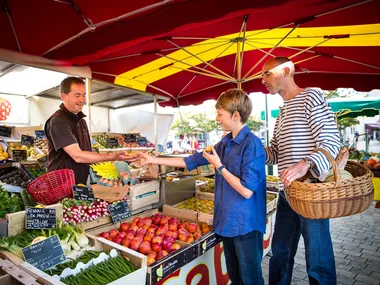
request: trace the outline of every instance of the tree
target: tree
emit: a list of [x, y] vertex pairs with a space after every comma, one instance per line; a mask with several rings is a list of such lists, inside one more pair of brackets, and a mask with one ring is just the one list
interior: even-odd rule
[[189, 115], [187, 114], [186, 113], [182, 119], [182, 121], [180, 116], [175, 116], [175, 117], [172, 124], [172, 129], [177, 129], [177, 135], [192, 133], [194, 130], [194, 126], [191, 126], [189, 122]]
[[196, 128], [208, 133], [209, 132], [216, 131], [220, 130], [219, 124], [215, 121], [217, 120], [212, 120], [208, 119], [206, 114], [205, 113], [201, 113], [199, 114], [198, 114], [191, 116], [191, 118], [195, 123]]
[[359, 120], [358, 120], [354, 118], [346, 117], [347, 118], [338, 119], [338, 121], [337, 126], [340, 133], [340, 137], [342, 142], [345, 143], [344, 134], [346, 128], [349, 127], [351, 127], [360, 124]]
[[344, 130], [345, 128], [354, 126], [360, 124], [359, 120], [358, 120], [354, 118], [347, 117], [338, 120], [338, 127], [340, 130]]
[[252, 116], [248, 118], [247, 124], [248, 128], [252, 131], [259, 131], [261, 127], [265, 126], [264, 125], [262, 121], [254, 118], [254, 116], [253, 118]]

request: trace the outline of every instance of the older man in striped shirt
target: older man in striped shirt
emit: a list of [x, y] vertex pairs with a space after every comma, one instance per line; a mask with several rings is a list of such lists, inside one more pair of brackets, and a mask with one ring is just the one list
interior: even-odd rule
[[[317, 178], [323, 181], [329, 172], [331, 166], [327, 158], [320, 152], [314, 152], [314, 148], [323, 148], [331, 153], [333, 157], [337, 156], [340, 146], [339, 134], [331, 108], [320, 90], [313, 88], [299, 88], [294, 81], [294, 63], [286, 57], [276, 57], [266, 62], [263, 67], [262, 72], [263, 77], [262, 82], [271, 94], [279, 94], [284, 99], [284, 104], [276, 121], [273, 137], [271, 141], [271, 146], [266, 148], [267, 164], [277, 164], [280, 175], [281, 187], [290, 185], [293, 180], [302, 177], [309, 171]], [[291, 284], [292, 273], [294, 264], [294, 257], [296, 253], [301, 234], [305, 243], [305, 253], [307, 270], [310, 284], [336, 284], [336, 274], [334, 256], [328, 219], [313, 220], [302, 217], [292, 210], [285, 198], [283, 191], [280, 191], [274, 234], [272, 242], [272, 249], [273, 255], [270, 260], [269, 273], [269, 284]]]

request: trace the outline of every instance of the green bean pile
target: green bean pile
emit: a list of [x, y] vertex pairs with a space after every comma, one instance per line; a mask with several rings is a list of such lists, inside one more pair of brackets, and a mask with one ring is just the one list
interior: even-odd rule
[[136, 270], [136, 267], [128, 260], [124, 257], [120, 255], [114, 258], [110, 257], [109, 259], [98, 264], [90, 266], [87, 270], [83, 270], [78, 274], [74, 276], [69, 276], [60, 280], [62, 282], [69, 285], [95, 285], [93, 284], [101, 285], [110, 283]]

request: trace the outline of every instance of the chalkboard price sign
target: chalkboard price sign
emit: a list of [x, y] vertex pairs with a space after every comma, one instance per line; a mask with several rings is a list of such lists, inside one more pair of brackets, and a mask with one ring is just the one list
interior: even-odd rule
[[3, 137], [11, 137], [12, 129], [11, 127], [4, 126], [0, 126], [0, 136]]
[[81, 186], [73, 185], [72, 188], [75, 201], [76, 200], [81, 200], [93, 202], [95, 199], [93, 191], [91, 188]]
[[147, 137], [139, 137], [141, 138], [137, 138], [137, 143], [138, 141], [139, 146], [144, 147], [146, 146], [148, 142], [146, 138]]
[[25, 228], [28, 229], [48, 229], [55, 228], [56, 226], [56, 211], [55, 209], [47, 208], [34, 208], [30, 207], [26, 209], [26, 223]]
[[56, 265], [61, 263], [66, 260], [64, 253], [59, 240], [58, 235], [54, 235], [50, 237], [39, 242], [29, 246], [22, 249], [22, 252], [24, 256], [25, 261], [29, 263], [42, 271], [50, 268]]
[[45, 155], [37, 159], [37, 161], [39, 165], [42, 169], [47, 170], [48, 166], [48, 159], [47, 155]]
[[111, 204], [109, 207], [109, 210], [113, 223], [117, 223], [118, 222], [126, 219], [130, 217], [131, 215], [130, 210], [128, 206], [127, 201], [124, 200], [115, 204]]
[[27, 150], [13, 150], [12, 152], [13, 154], [13, 158], [11, 158], [15, 161], [23, 161], [27, 160]]
[[110, 148], [117, 148], [119, 147], [119, 143], [117, 138], [107, 138], [107, 147]]
[[35, 138], [31, 136], [23, 135], [21, 137], [21, 143], [22, 145], [33, 146], [34, 144], [34, 142]]
[[124, 141], [127, 142], [137, 142], [136, 134], [125, 134], [124, 137]]
[[35, 130], [35, 134], [37, 139], [46, 138], [46, 135], [44, 130]]

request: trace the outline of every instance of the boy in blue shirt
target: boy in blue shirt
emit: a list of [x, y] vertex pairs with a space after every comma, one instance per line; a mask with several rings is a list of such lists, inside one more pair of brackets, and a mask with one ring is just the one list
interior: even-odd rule
[[185, 158], [164, 158], [154, 157], [147, 154], [141, 154], [137, 164], [144, 165], [150, 163], [169, 166], [186, 167], [190, 170], [211, 163], [215, 168], [214, 220], [213, 224], [216, 233], [222, 237], [228, 274], [232, 285], [245, 284], [264, 284], [261, 267], [263, 252], [263, 237], [266, 225], [266, 196], [265, 151], [259, 138], [252, 133], [246, 125], [252, 110], [252, 103], [247, 94], [238, 89], [230, 89], [220, 95], [216, 103], [217, 115], [216, 120], [220, 125], [223, 131], [229, 132], [222, 140], [213, 147], [211, 154], [205, 151], [197, 153]]

